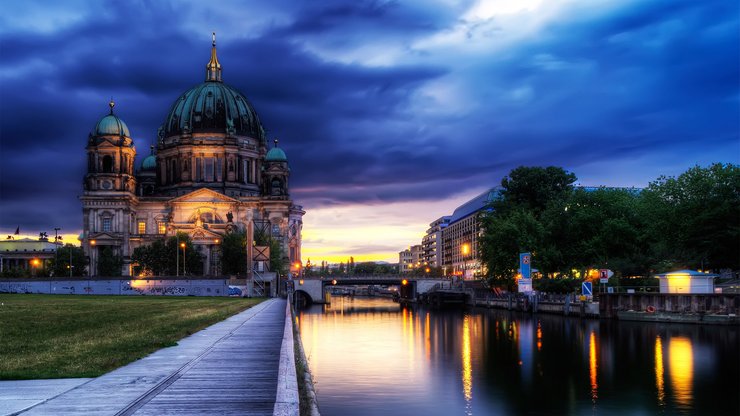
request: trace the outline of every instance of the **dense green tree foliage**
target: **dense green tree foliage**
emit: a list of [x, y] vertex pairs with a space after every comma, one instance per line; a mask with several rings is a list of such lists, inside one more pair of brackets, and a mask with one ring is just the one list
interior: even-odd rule
[[233, 231], [225, 233], [221, 247], [222, 251], [221, 256], [222, 272], [227, 275], [245, 275], [247, 272], [247, 248], [246, 233], [242, 231]]
[[642, 194], [643, 214], [647, 219], [648, 229], [659, 255], [659, 259], [670, 267], [707, 268], [716, 270], [724, 268], [740, 269], [740, 166], [736, 165], [716, 163], [706, 168], [695, 167], [676, 177], [661, 177], [647, 187]]
[[54, 276], [70, 276], [70, 270], [71, 272], [71, 276], [84, 276], [87, 263], [84, 253], [81, 247], [78, 247], [71, 244], [66, 244], [65, 246], [58, 248], [54, 258], [51, 263], [51, 268]]
[[114, 253], [111, 247], [107, 246], [100, 246], [98, 249], [98, 268], [97, 272], [99, 276], [112, 277], [117, 277], [122, 275], [122, 266], [123, 264], [122, 257]]
[[489, 281], [496, 285], [512, 287], [518, 266], [518, 252], [533, 252], [533, 266], [546, 278], [583, 276], [587, 269], [610, 268], [620, 276], [645, 276], [677, 268], [698, 268], [707, 269], [740, 268], [740, 168], [736, 165], [716, 164], [706, 168], [694, 167], [676, 178], [661, 177], [643, 190], [606, 188], [588, 189], [573, 186], [576, 176], [559, 168], [518, 167], [503, 179], [501, 195], [481, 217], [483, 232], [480, 238], [480, 256], [487, 269]]
[[[142, 274], [149, 276], [173, 276], [177, 274], [198, 276], [203, 274], [203, 256], [185, 233], [178, 233], [178, 235], [157, 240], [150, 245], [138, 247], [132, 252], [132, 260], [136, 265], [133, 272], [137, 275]], [[184, 252], [180, 244], [185, 244]]]

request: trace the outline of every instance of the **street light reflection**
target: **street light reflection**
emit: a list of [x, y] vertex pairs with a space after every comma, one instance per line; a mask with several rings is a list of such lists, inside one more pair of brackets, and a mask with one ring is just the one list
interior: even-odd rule
[[471, 347], [471, 339], [470, 318], [467, 314], [463, 319], [462, 353], [462, 378], [463, 392], [466, 403], [466, 414], [472, 414], [471, 404], [472, 406], [472, 370]]
[[673, 393], [677, 407], [684, 409], [689, 409], [693, 400], [692, 384], [693, 380], [693, 350], [691, 340], [685, 337], [672, 337], [669, 342], [669, 371]]

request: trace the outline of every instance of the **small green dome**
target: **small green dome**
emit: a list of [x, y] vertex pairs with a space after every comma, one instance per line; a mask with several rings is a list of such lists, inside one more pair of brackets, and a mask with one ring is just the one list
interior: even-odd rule
[[142, 161], [141, 166], [141, 170], [155, 170], [156, 168], [156, 156], [152, 154], [148, 156]]
[[273, 148], [269, 150], [264, 161], [269, 162], [287, 162], [287, 157], [283, 150], [277, 147], [273, 147]]
[[129, 130], [126, 124], [119, 118], [113, 114], [109, 114], [101, 119], [97, 124], [95, 130], [95, 135], [115, 135], [120, 136], [131, 137]]
[[127, 126], [120, 118], [113, 114], [113, 109], [115, 105], [114, 101], [112, 99], [109, 104], [110, 108], [110, 113], [99, 120], [93, 133], [97, 136], [106, 135], [124, 136], [130, 138], [130, 133]]

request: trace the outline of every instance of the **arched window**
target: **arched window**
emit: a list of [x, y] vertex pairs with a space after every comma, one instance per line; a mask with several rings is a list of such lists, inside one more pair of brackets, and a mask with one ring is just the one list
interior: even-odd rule
[[271, 182], [271, 195], [282, 195], [282, 182], [277, 178], [273, 178]]
[[113, 160], [111, 156], [107, 155], [103, 157], [102, 162], [102, 171], [105, 173], [112, 173], [113, 169]]

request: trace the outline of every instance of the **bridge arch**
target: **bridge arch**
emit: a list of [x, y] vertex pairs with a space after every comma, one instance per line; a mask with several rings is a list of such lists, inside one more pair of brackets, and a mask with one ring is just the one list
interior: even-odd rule
[[305, 306], [309, 306], [313, 304], [314, 300], [308, 292], [299, 289], [294, 292], [294, 295], [299, 304], [304, 304]]

